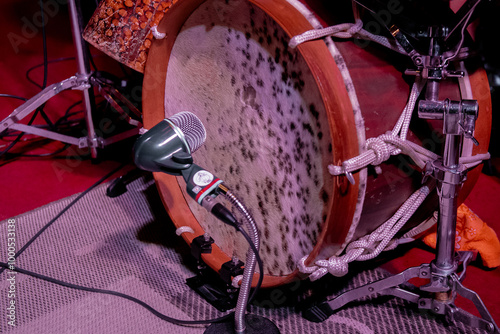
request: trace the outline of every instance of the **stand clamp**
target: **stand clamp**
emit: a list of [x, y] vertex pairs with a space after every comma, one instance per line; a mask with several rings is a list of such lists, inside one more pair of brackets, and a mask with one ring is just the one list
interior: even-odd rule
[[202, 254], [210, 254], [212, 251], [212, 245], [215, 241], [206, 233], [193, 239], [191, 245], [191, 255], [197, 260], [197, 272], [196, 276], [191, 277], [186, 280], [187, 285], [218, 310], [224, 312], [231, 309], [235, 306], [239, 290], [231, 286], [231, 276], [237, 276], [243, 272], [243, 263], [235, 258], [223, 264], [219, 273], [212, 271], [205, 263], [201, 257]]

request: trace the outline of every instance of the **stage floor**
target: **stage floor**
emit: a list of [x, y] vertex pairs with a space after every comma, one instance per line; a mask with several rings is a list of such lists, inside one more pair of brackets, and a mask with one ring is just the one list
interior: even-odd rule
[[[92, 161], [79, 150], [71, 147], [61, 152], [55, 157], [42, 158], [26, 157], [17, 157], [8, 161], [0, 160], [1, 189], [0, 194], [0, 220], [5, 220], [83, 191], [99, 179], [124, 162], [127, 164], [116, 177], [134, 168], [131, 162], [131, 141], [113, 147], [104, 152], [99, 162]], [[9, 0], [3, 2], [0, 24], [0, 45], [4, 46], [0, 55], [0, 72], [2, 76], [0, 83], [0, 94], [13, 94], [28, 98], [38, 93], [40, 89], [28, 81], [25, 76], [29, 69], [43, 62], [42, 49], [41, 29], [37, 28], [31, 32], [24, 26], [26, 20], [32, 20], [36, 15], [38, 8], [36, 2]], [[480, 217], [500, 235], [500, 178], [498, 174], [491, 176], [482, 174], [465, 203]], [[464, 285], [478, 293], [497, 323], [500, 323], [500, 293], [497, 288], [500, 278], [500, 269], [485, 269], [476, 264], [469, 267]], [[48, 58], [52, 60], [74, 56], [66, 7], [60, 6], [55, 14], [48, 18], [47, 32], [48, 36]], [[434, 257], [432, 251], [418, 242], [413, 248], [405, 249], [405, 252], [381, 262], [381, 268], [393, 273], [431, 261]], [[45, 110], [51, 119], [55, 120], [64, 114], [65, 110], [81, 98], [79, 92], [72, 91], [60, 95], [48, 102]], [[11, 151], [15, 153], [44, 154], [60, 149], [63, 145], [29, 137], [27, 141], [23, 141]], [[49, 84], [64, 79], [76, 73], [76, 63], [70, 59], [49, 64]], [[93, 49], [97, 66], [113, 73], [121, 73], [120, 67], [113, 61]], [[1, 120], [13, 111], [22, 101], [2, 98], [0, 107]], [[43, 71], [40, 67], [31, 72], [31, 77], [38, 83], [42, 83]], [[471, 305], [459, 299], [456, 304], [473, 313]], [[0, 141], [0, 150], [6, 149], [13, 137], [5, 141]], [[494, 163], [500, 171], [499, 158], [495, 157]], [[493, 113], [499, 113], [499, 108], [495, 105]], [[22, 39], [13, 39], [14, 33]], [[2, 329], [5, 324], [2, 319]]]

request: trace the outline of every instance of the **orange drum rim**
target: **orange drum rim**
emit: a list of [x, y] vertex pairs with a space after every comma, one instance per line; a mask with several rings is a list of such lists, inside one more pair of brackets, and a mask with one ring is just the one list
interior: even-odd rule
[[[167, 72], [170, 53], [175, 42], [175, 38], [185, 21], [204, 0], [183, 0], [176, 3], [166, 14], [157, 30], [168, 34], [164, 40], [155, 40], [151, 47], [146, 65], [143, 87], [143, 99], [149, 103], [143, 103], [144, 127], [149, 129], [164, 118], [165, 77]], [[341, 74], [324, 41], [313, 41], [298, 47], [316, 81], [329, 120], [330, 134], [342, 133], [345, 138], [357, 138], [352, 106]], [[322, 248], [326, 236], [332, 241], [332, 235], [337, 237], [333, 241], [342, 244], [348, 233], [353, 218], [358, 196], [358, 186], [349, 184], [343, 177], [335, 177], [333, 195], [330, 201], [327, 219], [307, 262], [312, 262]], [[175, 177], [159, 173], [154, 173], [155, 178], [160, 195], [176, 227], [189, 225], [195, 233], [184, 233], [182, 236], [189, 245], [195, 237], [205, 233], [190, 210], [177, 183]], [[260, 8], [268, 15], [291, 37], [309, 30], [314, 29], [307, 19], [293, 6], [284, 1], [262, 0], [249, 1]], [[343, 141], [331, 139], [333, 156], [331, 160], [335, 163], [339, 163], [358, 154], [358, 140]], [[213, 243], [211, 255], [201, 255], [204, 262], [215, 270], [219, 270], [222, 264], [231, 258]], [[298, 269], [286, 276], [277, 276], [265, 275], [263, 287], [277, 286], [293, 281], [298, 274]], [[336, 213], [334, 218], [332, 212]]]

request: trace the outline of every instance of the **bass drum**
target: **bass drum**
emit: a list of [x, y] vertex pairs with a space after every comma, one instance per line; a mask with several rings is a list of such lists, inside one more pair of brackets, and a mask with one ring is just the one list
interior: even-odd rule
[[[369, 233], [394, 214], [398, 208], [420, 185], [420, 174], [406, 157], [396, 157], [381, 165], [383, 173], [377, 176], [368, 169], [355, 174], [355, 184], [350, 184], [344, 176], [332, 177], [326, 167], [358, 155], [364, 148], [366, 138], [382, 134], [393, 128], [408, 99], [411, 78], [405, 77], [392, 63], [397, 62], [409, 65], [407, 58], [373, 45], [363, 48], [350, 41], [333, 42], [330, 38], [305, 43], [292, 50], [288, 45], [291, 37], [321, 26], [315, 16], [297, 1], [265, 1], [181, 0], [170, 8], [158, 28], [167, 38], [153, 41], [146, 65], [143, 92], [144, 127], [149, 129], [163, 119], [181, 111], [194, 112], [207, 128], [207, 141], [193, 156], [195, 163], [218, 176], [250, 209], [261, 233], [261, 251], [265, 272], [264, 286], [270, 287], [287, 283], [298, 277], [297, 262], [308, 254], [308, 262], [340, 253], [349, 242]], [[234, 256], [244, 260], [248, 246], [243, 238], [208, 214], [186, 194], [183, 179], [156, 172], [155, 179], [166, 208], [176, 227], [189, 226], [195, 233], [182, 233], [183, 238], [190, 244], [195, 237], [207, 232], [215, 241], [211, 254], [202, 254], [202, 259], [216, 271]], [[472, 84], [466, 85], [481, 106], [475, 136], [483, 145], [474, 149], [474, 153], [486, 153], [489, 137], [491, 108], [488, 85], [484, 71], [476, 70], [467, 77]], [[439, 122], [417, 121], [408, 139], [440, 152], [442, 139]], [[437, 205], [434, 197], [417, 214], [415, 219], [421, 221], [435, 210]], [[453, 100], [461, 97], [456, 81], [440, 90]], [[470, 173], [463, 195], [471, 189], [480, 171], [476, 170]]]

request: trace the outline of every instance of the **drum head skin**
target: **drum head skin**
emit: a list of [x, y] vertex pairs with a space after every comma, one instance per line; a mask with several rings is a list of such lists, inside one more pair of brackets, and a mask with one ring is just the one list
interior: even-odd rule
[[[327, 171], [326, 166], [358, 154], [357, 134], [350, 100], [342, 77], [329, 50], [323, 41], [312, 42], [293, 50], [287, 47], [290, 37], [313, 28], [307, 19], [290, 4], [265, 1], [256, 5], [243, 1], [180, 1], [170, 9], [158, 29], [167, 33], [167, 39], [156, 41], [152, 46], [145, 75], [144, 92], [144, 127], [149, 128], [165, 117], [183, 110], [191, 111], [199, 116], [207, 129], [208, 137], [204, 147], [194, 154], [194, 161], [220, 178], [243, 200], [254, 216], [261, 234], [261, 253], [264, 258], [266, 275], [264, 286], [282, 284], [295, 278], [296, 261], [304, 255], [321, 252], [324, 239], [333, 250], [338, 250], [345, 239], [352, 221], [358, 198], [358, 185], [352, 187], [342, 178], [332, 178]], [[243, 260], [248, 246], [228, 228], [209, 216], [186, 196], [175, 178], [165, 175], [155, 175], [166, 207], [176, 226], [191, 226], [195, 232], [182, 234], [187, 242], [206, 231], [215, 239], [212, 254], [202, 257], [215, 271], [234, 254]], [[317, 67], [321, 62], [326, 68]]]
[[[332, 149], [327, 116], [313, 76], [299, 52], [288, 48], [288, 38], [283, 30], [261, 10], [246, 1], [206, 1], [189, 18], [178, 35], [171, 53], [165, 88], [165, 108], [167, 117], [182, 109], [192, 111], [202, 120], [207, 130], [207, 141], [193, 156], [196, 163], [219, 177], [248, 207], [261, 233], [261, 256], [265, 264], [266, 274], [281, 275], [292, 273], [298, 260], [312, 251], [328, 213], [328, 206], [333, 188], [332, 179], [326, 167], [331, 163]], [[232, 227], [224, 225], [193, 200], [188, 199], [189, 207], [206, 232], [210, 234], [225, 253], [244, 259], [247, 247], [245, 240], [237, 236]], [[182, 190], [186, 185], [180, 184]]]

